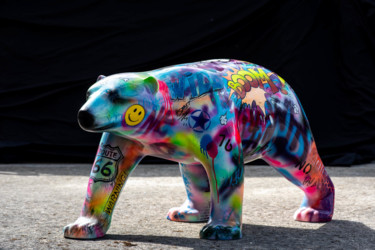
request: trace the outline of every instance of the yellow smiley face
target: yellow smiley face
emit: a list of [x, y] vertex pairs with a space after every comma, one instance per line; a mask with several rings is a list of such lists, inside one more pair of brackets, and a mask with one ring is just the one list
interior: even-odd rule
[[140, 105], [136, 104], [129, 107], [125, 114], [125, 120], [126, 124], [130, 126], [134, 126], [138, 124], [144, 119], [145, 115], [145, 111], [143, 107]]

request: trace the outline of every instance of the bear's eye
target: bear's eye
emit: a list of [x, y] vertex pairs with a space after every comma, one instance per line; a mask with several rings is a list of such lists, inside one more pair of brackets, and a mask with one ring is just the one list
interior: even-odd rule
[[126, 101], [125, 99], [120, 97], [119, 92], [116, 90], [107, 90], [106, 92], [108, 96], [108, 98], [112, 103], [117, 104], [121, 104], [125, 102]]
[[91, 94], [91, 92], [87, 91], [86, 96], [86, 101], [90, 98]]

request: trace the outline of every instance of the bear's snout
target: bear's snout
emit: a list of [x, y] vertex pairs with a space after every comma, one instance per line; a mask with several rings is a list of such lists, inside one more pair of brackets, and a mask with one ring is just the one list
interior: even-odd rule
[[89, 111], [85, 110], [80, 110], [78, 113], [78, 120], [80, 127], [86, 130], [91, 129], [94, 127], [94, 123], [95, 121], [94, 117]]

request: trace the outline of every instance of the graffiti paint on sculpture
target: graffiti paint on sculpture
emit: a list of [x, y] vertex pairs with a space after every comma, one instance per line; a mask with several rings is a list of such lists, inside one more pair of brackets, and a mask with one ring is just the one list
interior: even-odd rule
[[188, 222], [204, 221], [208, 222], [200, 232], [200, 238], [224, 240], [242, 238], [242, 213], [244, 170], [244, 163], [257, 159], [262, 159], [281, 173], [285, 177], [304, 191], [305, 198], [293, 217], [298, 221], [317, 222], [331, 221], [334, 207], [334, 187], [319, 156], [307, 119], [298, 99], [289, 85], [277, 74], [256, 64], [235, 60], [210, 60], [201, 62], [177, 65], [146, 72], [134, 73], [123, 73], [101, 78], [88, 90], [88, 100], [79, 112], [78, 117], [81, 127], [87, 131], [104, 133], [91, 173], [85, 201], [81, 214], [77, 221], [65, 227], [64, 232], [65, 237], [88, 239], [102, 237], [108, 230], [116, 203], [129, 175], [145, 155], [150, 155], [178, 162], [187, 192], [187, 200], [179, 207], [171, 208], [167, 216], [168, 220]]

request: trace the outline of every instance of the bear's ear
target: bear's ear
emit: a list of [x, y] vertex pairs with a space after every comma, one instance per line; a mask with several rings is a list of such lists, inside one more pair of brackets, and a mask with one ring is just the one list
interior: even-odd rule
[[97, 81], [99, 81], [105, 78], [107, 76], [101, 75], [99, 75], [97, 79]]
[[151, 76], [143, 80], [144, 84], [148, 87], [151, 93], [154, 94], [158, 91], [159, 87], [158, 83], [156, 79], [153, 77]]

